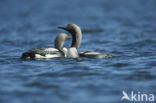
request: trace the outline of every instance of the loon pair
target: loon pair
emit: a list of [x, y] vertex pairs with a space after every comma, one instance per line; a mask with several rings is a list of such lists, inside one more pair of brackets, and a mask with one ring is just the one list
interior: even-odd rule
[[64, 47], [64, 42], [69, 39], [71, 38], [71, 37], [66, 34], [62, 33], [57, 36], [55, 40], [55, 48], [40, 48], [32, 50], [30, 50], [22, 54], [22, 58], [25, 59], [47, 59], [61, 57], [76, 58], [81, 57], [98, 58], [107, 58], [112, 57], [111, 55], [107, 54], [105, 54], [97, 52], [89, 52], [91, 51], [82, 52], [78, 53], [77, 49], [79, 48], [81, 43], [82, 37], [82, 33], [80, 27], [75, 24], [68, 24], [68, 25], [64, 27], [60, 27], [58, 28], [63, 29], [69, 32], [70, 34], [71, 32], [72, 37], [72, 44], [68, 51], [67, 48]]

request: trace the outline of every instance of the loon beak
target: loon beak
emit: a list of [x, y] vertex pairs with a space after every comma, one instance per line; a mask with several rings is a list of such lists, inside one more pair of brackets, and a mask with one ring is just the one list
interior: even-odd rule
[[57, 28], [66, 30], [66, 28], [64, 27], [59, 27]]
[[67, 27], [59, 27], [57, 28], [62, 29], [66, 31], [70, 32], [70, 29]]

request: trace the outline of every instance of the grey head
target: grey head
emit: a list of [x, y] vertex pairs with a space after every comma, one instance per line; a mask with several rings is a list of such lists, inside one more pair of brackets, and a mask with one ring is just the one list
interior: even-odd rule
[[62, 33], [58, 35], [55, 40], [55, 46], [53, 46], [57, 49], [62, 51], [64, 44], [65, 41], [71, 39], [71, 37], [64, 33]]
[[75, 24], [68, 24], [68, 25], [64, 27], [60, 27], [58, 28], [63, 29], [67, 31], [72, 34], [72, 43], [71, 47], [75, 47], [77, 50], [80, 46], [82, 38], [82, 34], [81, 30], [79, 26]]

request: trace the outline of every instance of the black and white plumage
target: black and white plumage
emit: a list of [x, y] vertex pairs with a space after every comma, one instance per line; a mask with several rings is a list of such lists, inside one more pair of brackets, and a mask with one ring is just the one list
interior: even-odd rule
[[49, 48], [51, 47], [47, 48], [39, 48], [27, 51], [28, 52], [23, 53], [21, 58], [24, 59], [48, 59], [62, 57], [66, 57], [67, 53], [67, 49], [64, 47], [62, 46], [64, 46], [64, 42], [69, 39], [72, 38], [66, 34], [62, 33], [58, 35], [55, 40], [55, 48]]
[[58, 28], [63, 29], [67, 31], [72, 34], [72, 44], [70, 48], [67, 53], [67, 57], [74, 58], [82, 57], [95, 58], [107, 58], [112, 57], [112, 55], [104, 53], [95, 52], [87, 51], [78, 53], [77, 49], [79, 48], [81, 43], [82, 37], [82, 32], [80, 28], [80, 27], [75, 24], [68, 24], [68, 25], [64, 27], [60, 27]]
[[100, 58], [98, 59], [103, 58], [108, 58], [112, 57], [112, 55], [104, 53], [94, 52], [88, 51], [84, 51], [86, 52], [79, 52], [80, 57], [94, 58]]

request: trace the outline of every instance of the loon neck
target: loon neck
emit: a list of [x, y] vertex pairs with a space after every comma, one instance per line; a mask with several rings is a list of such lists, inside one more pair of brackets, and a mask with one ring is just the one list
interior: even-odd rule
[[72, 37], [72, 43], [71, 47], [75, 47], [77, 50], [79, 48], [81, 43], [82, 37], [82, 33], [80, 29], [79, 28], [77, 29], [72, 32], [71, 31]]

